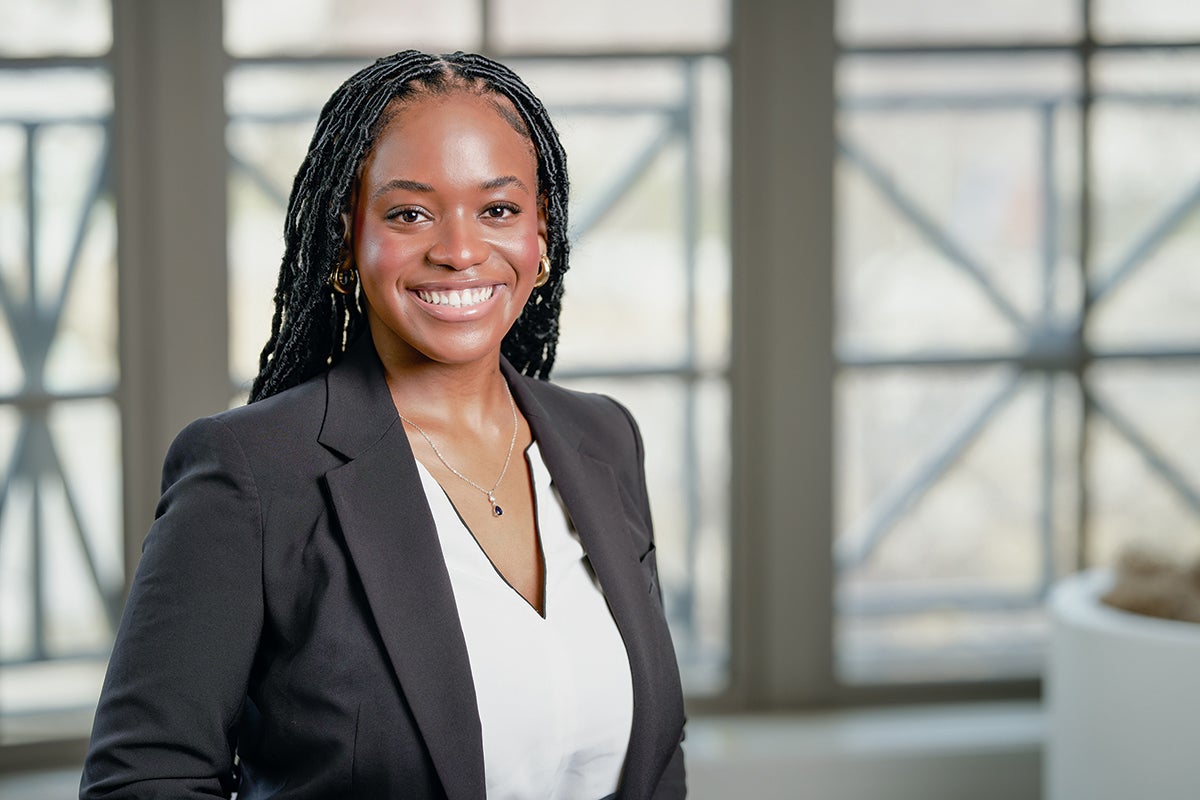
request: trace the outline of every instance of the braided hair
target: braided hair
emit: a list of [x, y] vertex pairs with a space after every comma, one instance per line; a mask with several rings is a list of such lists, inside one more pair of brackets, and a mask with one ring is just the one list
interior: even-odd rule
[[568, 266], [567, 217], [568, 184], [565, 153], [542, 103], [510, 69], [483, 56], [460, 53], [436, 56], [409, 50], [385, 57], [355, 74], [334, 92], [321, 111], [307, 154], [294, 180], [285, 221], [285, 248], [278, 281], [270, 336], [260, 355], [259, 372], [252, 385], [250, 402], [261, 400], [298, 384], [334, 365], [366, 327], [365, 299], [360, 290], [348, 295], [335, 292], [329, 281], [330, 273], [349, 256], [348, 241], [341, 216], [350, 209], [360, 167], [400, 104], [408, 97], [465, 90], [506, 97], [520, 116], [516, 118], [506, 107], [498, 107], [511, 125], [530, 139], [537, 156], [538, 197], [545, 203], [547, 219], [547, 254], [552, 265], [548, 282], [533, 290], [527, 304], [502, 343], [502, 353], [522, 374], [545, 379], [555, 360], [563, 276]]

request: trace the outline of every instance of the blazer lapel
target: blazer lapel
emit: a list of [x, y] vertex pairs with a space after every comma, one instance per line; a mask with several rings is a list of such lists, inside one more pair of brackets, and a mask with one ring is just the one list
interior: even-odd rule
[[405, 432], [399, 421], [369, 336], [365, 335], [327, 375], [328, 401], [320, 442], [350, 460], [325, 474], [332, 504], [390, 662], [450, 800], [479, 800], [485, 796], [482, 736], [468, 654], [449, 577], [435, 527]]
[[664, 675], [675, 675], [672, 655], [671, 669], [664, 671], [661, 662], [664, 637], [669, 651], [669, 635], [655, 596], [649, 590], [625, 530], [624, 504], [614, 472], [608, 463], [589, 454], [583, 432], [570, 420], [552, 419], [529, 386], [532, 380], [520, 377], [507, 362], [501, 362], [518, 403], [528, 421], [550, 474], [565, 504], [605, 596], [627, 650], [632, 678], [634, 703], [631, 736], [619, 795], [625, 797], [649, 797], [654, 787], [653, 756], [656, 749], [655, 735], [677, 714], [681, 725], [683, 710], [663, 706], [680, 695], [677, 682], [673, 688], [664, 683]]

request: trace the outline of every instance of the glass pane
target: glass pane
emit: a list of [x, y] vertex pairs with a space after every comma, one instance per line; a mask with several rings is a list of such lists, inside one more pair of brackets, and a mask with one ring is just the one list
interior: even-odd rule
[[115, 402], [108, 400], [58, 403], [49, 418], [53, 455], [61, 474], [41, 488], [42, 515], [45, 521], [43, 579], [46, 587], [47, 635], [50, 652], [62, 655], [103, 652], [111, 643], [113, 620], [109, 616], [111, 600], [121, 595], [123, 572], [119, 500], [121, 493], [119, 454], [119, 418]]
[[846, 59], [840, 76], [839, 159], [837, 167], [838, 318], [837, 333], [840, 352], [855, 357], [930, 351], [1016, 353], [1029, 340], [1029, 328], [1045, 323], [1070, 324], [1079, 313], [1079, 274], [1070, 254], [1077, 219], [1078, 117], [1074, 100], [1066, 91], [1074, 71], [1063, 59], [955, 59], [932, 71], [930, 61]]
[[[1093, 249], [1096, 254], [1091, 290], [1096, 299], [1089, 334], [1098, 361], [1088, 374], [1094, 409], [1089, 442], [1089, 535], [1087, 558], [1091, 563], [1110, 564], [1128, 547], [1144, 545], [1188, 558], [1200, 551], [1200, 463], [1189, 443], [1196, 432], [1197, 367], [1200, 363], [1200, 324], [1195, 313], [1200, 294], [1195, 266], [1200, 250], [1200, 162], [1193, 145], [1200, 128], [1200, 57], [1187, 52], [1107, 53], [1096, 58], [1097, 101], [1093, 113], [1094, 202]], [[1149, 6], [1150, 15], [1171, 11], [1185, 27], [1191, 18], [1181, 7], [1170, 10], [1160, 3]], [[1119, 353], [1142, 355], [1142, 360], [1119, 362], [1108, 357]], [[1167, 361], [1154, 358], [1167, 353], [1177, 354]]]
[[[0, 247], [0, 293], [3, 297], [4, 333], [0, 347], [0, 450], [5, 478], [0, 532], [0, 744], [85, 734], [113, 633], [124, 581], [121, 530], [121, 470], [119, 440], [115, 221], [107, 184], [111, 95], [108, 75], [100, 70], [63, 68], [55, 70], [8, 70], [0, 78], [0, 208], [4, 235]], [[53, 7], [84, 4], [50, 3]]]
[[[727, 72], [720, 61], [711, 59], [593, 64], [515, 62], [515, 66], [551, 109], [568, 153], [572, 185], [571, 223], [573, 244], [558, 362], [562, 371], [620, 368], [632, 364], [676, 368], [693, 363], [713, 370], [725, 367], [728, 349], [728, 238], [726, 220], [728, 129]], [[631, 324], [613, 327], [611, 317], [616, 307]], [[637, 74], [636, 82], [622, 79]]]
[[[47, 358], [45, 379], [48, 387], [57, 392], [84, 391], [98, 387], [114, 387], [118, 379], [117, 342], [116, 226], [111, 203], [100, 184], [102, 166], [107, 158], [107, 140], [100, 126], [57, 126], [44, 132], [43, 174], [38, 176], [39, 197], [54, 197], [53, 210], [47, 209], [41, 216], [39, 239], [46, 243], [39, 251], [43, 261], [38, 284], [42, 305], [52, 307], [61, 304], [57, 333]], [[87, 175], [87, 181], [70, 181], [74, 175]], [[70, 236], [60, 236], [61, 230], [70, 232]]]
[[224, 37], [227, 51], [234, 56], [252, 56], [276, 54], [305, 55], [346, 52], [364, 53], [379, 56], [410, 48], [439, 52], [459, 50], [478, 51], [482, 46], [479, 0], [439, 0], [431, 3], [413, 0], [224, 0]]
[[1092, 525], [1088, 558], [1091, 563], [1111, 564], [1127, 546], [1149, 547], [1182, 557], [1200, 556], [1200, 450], [1194, 443], [1200, 440], [1200, 417], [1196, 412], [1200, 390], [1200, 365], [1194, 360], [1187, 365], [1103, 364], [1091, 370], [1089, 384], [1098, 404], [1089, 445], [1089, 514]]
[[1002, 3], [966, 3], [956, 0], [840, 0], [837, 4], [837, 29], [840, 39], [848, 44], [873, 41], [950, 41], [964, 39], [975, 41], [1023, 40], [1060, 40], [1078, 37], [1080, 29], [1079, 2], [1075, 0], [1008, 0]]
[[108, 52], [112, 42], [111, 18], [108, 0], [39, 0], [35, 2], [0, 2], [0, 55], [13, 57], [77, 55], [101, 55]]
[[651, 4], [634, 0], [612, 0], [602, 3], [564, 3], [553, 0], [491, 0], [493, 45], [501, 51], [589, 51], [605, 49], [629, 50], [715, 49], [724, 46], [728, 36], [728, 0], [660, 0]]
[[87, 120], [104, 119], [111, 113], [112, 99], [111, 83], [107, 73], [99, 70], [65, 67], [60, 69], [13, 69], [0, 71], [0, 113], [9, 124], [22, 121], [35, 121], [83, 119]]
[[836, 343], [843, 368], [836, 384], [837, 521], [837, 674], [848, 683], [987, 679], [1037, 674], [1044, 626], [1039, 600], [1051, 581], [1073, 563], [1072, 538], [1077, 531], [1079, 393], [1074, 380], [1082, 286], [1078, 255], [1079, 157], [1078, 68], [1069, 57], [1012, 53], [1006, 56], [844, 57], [839, 67], [838, 163], [836, 169]]
[[[25, 166], [27, 137], [21, 125], [0, 124], [0, 277], [7, 292], [15, 298], [28, 295], [28, 224], [26, 210]], [[7, 395], [18, 391], [24, 379], [24, 373], [10, 321], [6, 314], [0, 329], [0, 391]]]
[[839, 532], [837, 539], [838, 673], [849, 682], [956, 680], [1032, 674], [1038, 669], [1043, 626], [1039, 605], [1047, 585], [1069, 562], [1069, 536], [1074, 530], [1075, 493], [1072, 462], [1077, 448], [1079, 396], [1069, 378], [1050, 379], [1036, 375], [1014, 381], [1013, 371], [916, 372], [900, 370], [850, 371], [838, 380]]
[[1094, 223], [1092, 227], [1095, 258], [1092, 286], [1099, 296], [1090, 333], [1096, 346], [1103, 350], [1136, 348], [1142, 351], [1184, 346], [1200, 352], [1200, 317], [1194, 312], [1200, 302], [1200, 283], [1195, 266], [1200, 255], [1200, 158], [1195, 143], [1200, 135], [1200, 58], [1193, 54], [1112, 54], [1097, 59], [1097, 86], [1099, 93], [1093, 114]]
[[1093, 25], [1098, 39], [1113, 41], [1146, 40], [1160, 39], [1174, 41], [1200, 38], [1200, 6], [1191, 0], [1092, 0]]

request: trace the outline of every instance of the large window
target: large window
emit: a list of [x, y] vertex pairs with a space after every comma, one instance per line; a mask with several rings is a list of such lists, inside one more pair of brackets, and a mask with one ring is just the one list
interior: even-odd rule
[[448, 0], [442, 3], [227, 0], [223, 4], [134, 0], [100, 0], [0, 3], [0, 703], [0, 744], [86, 732], [122, 591], [154, 509], [161, 460], [171, 436], [191, 418], [240, 400], [266, 334], [281, 245], [282, 205], [322, 101], [355, 68], [397, 47], [480, 50], [510, 63], [548, 101], [572, 160], [574, 249], [556, 380], [614, 395], [632, 407], [645, 432], [666, 602], [695, 713], [708, 708], [777, 709], [879, 697], [962, 696], [1033, 690], [1043, 650], [1045, 590], [1058, 575], [1112, 558], [1138, 539], [1181, 552], [1200, 548], [1200, 415], [1200, 271], [1200, 14], [1190, 0], [1044, 0], [986, 4], [931, 0], [776, 0], [590, 4], [519, 0]]
[[1187, 0], [1135, 4], [1112, 0], [967, 4], [936, 0], [841, 0], [839, 14], [837, 214], [837, 441], [836, 632], [838, 677], [847, 683], [928, 682], [1034, 677], [1039, 670], [1046, 628], [1041, 604], [1055, 578], [1082, 567], [1112, 563], [1123, 547], [1140, 543], [1184, 555], [1200, 548], [1200, 424], [1195, 409], [1200, 387], [1200, 149], [1200, 16]]
[[87, 731], [120, 607], [124, 583], [117, 344], [115, 226], [110, 190], [111, 77], [104, 60], [113, 39], [106, 0], [59, 0], [55, 2], [5, 4], [0, 12], [0, 747]]

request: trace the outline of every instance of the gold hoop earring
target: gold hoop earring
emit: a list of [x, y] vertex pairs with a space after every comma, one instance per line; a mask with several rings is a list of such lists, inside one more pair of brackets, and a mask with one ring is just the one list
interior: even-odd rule
[[335, 292], [344, 295], [350, 295], [354, 293], [357, 280], [357, 274], [348, 257], [340, 263], [329, 275], [328, 281]]
[[548, 255], [542, 255], [539, 261], [538, 270], [534, 282], [534, 287], [539, 288], [545, 285], [549, 280], [551, 269], [551, 262]]

